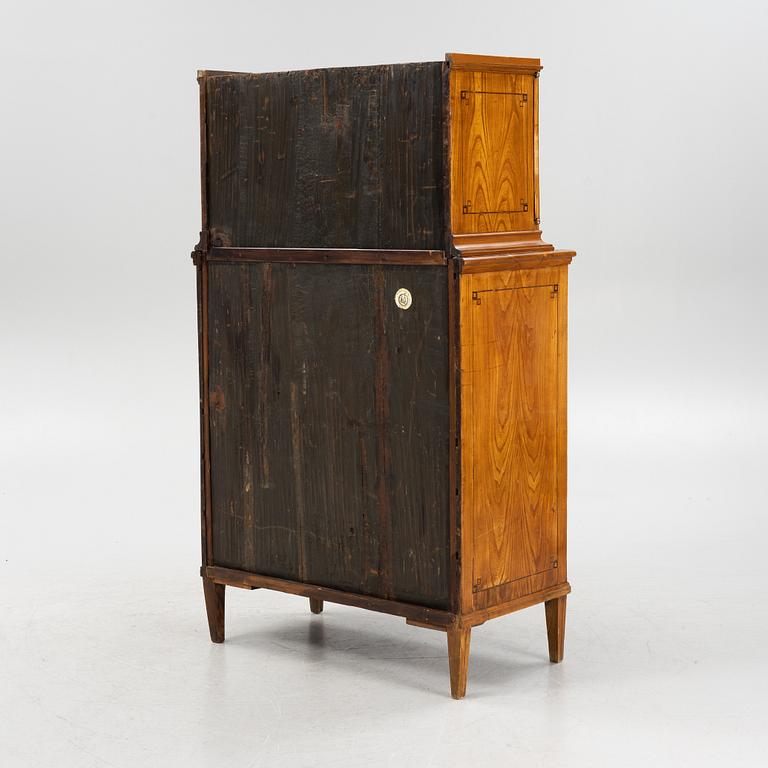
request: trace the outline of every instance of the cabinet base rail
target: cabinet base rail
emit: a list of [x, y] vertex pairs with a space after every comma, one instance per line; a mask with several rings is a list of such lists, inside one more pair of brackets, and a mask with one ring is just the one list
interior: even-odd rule
[[567, 582], [484, 609], [461, 614], [420, 605], [371, 596], [244, 571], [214, 566], [203, 566], [201, 570], [210, 634], [213, 642], [224, 642], [225, 586], [249, 589], [265, 588], [309, 598], [312, 614], [321, 614], [324, 602], [354, 606], [405, 618], [409, 625], [443, 631], [447, 634], [448, 653], [452, 696], [456, 699], [464, 698], [467, 682], [471, 628], [482, 624], [487, 620], [544, 602], [550, 661], [555, 663], [563, 660], [566, 596], [572, 590]]

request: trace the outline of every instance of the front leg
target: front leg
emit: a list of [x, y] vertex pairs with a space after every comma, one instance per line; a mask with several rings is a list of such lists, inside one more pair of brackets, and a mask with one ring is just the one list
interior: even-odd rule
[[550, 661], [554, 663], [562, 662], [564, 655], [564, 641], [566, 610], [566, 595], [545, 602], [545, 611]]
[[447, 633], [451, 694], [454, 699], [460, 699], [464, 697], [467, 683], [471, 627], [448, 627]]

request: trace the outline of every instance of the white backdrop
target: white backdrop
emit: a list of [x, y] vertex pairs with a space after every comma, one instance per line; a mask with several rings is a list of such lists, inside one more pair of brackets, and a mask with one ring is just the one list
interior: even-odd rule
[[[760, 638], [768, 628], [763, 596], [768, 358], [766, 354], [768, 260], [763, 246], [768, 170], [768, 6], [760, 2], [410, 2], [368, 3], [33, 2], [1, 5], [0, 220], [3, 236], [0, 308], [0, 763], [7, 765], [173, 765], [173, 754], [190, 765], [354, 765], [458, 760], [484, 742], [489, 760], [520, 759], [522, 765], [724, 764], [757, 765], [767, 754], [756, 698], [768, 679]], [[515, 617], [475, 633], [468, 699], [457, 708], [445, 700], [442, 640], [388, 620], [339, 609], [339, 654], [293, 682], [288, 704], [278, 680], [270, 687], [270, 705], [220, 698], [221, 719], [203, 693], [221, 687], [223, 654], [241, 652], [242, 673], [258, 688], [260, 648], [293, 643], [290, 654], [270, 661], [288, 677], [317, 644], [290, 634], [308, 621], [304, 606], [278, 595], [232, 595], [229, 620], [248, 642], [209, 649], [199, 585], [199, 494], [195, 278], [189, 255], [200, 227], [197, 68], [265, 71], [441, 59], [446, 51], [541, 57], [542, 227], [546, 241], [577, 250], [570, 279], [570, 581], [567, 662], [553, 672], [537, 658], [536, 672], [504, 667], [508, 656], [544, 652], [540, 618]], [[336, 699], [335, 726], [316, 726], [327, 740], [295, 735], [283, 718], [319, 717], [329, 691]], [[376, 668], [380, 635], [413, 664], [408, 674]], [[206, 670], [200, 681], [157, 661], [175, 653]], [[354, 656], [348, 690], [341, 685], [347, 657], [368, 626], [371, 651]], [[410, 719], [381, 736], [373, 722], [406, 711]], [[294, 617], [277, 637], [259, 638], [287, 612]], [[136, 674], [144, 681], [133, 702], [120, 693]], [[343, 713], [367, 711], [371, 719], [348, 724]], [[527, 717], [525, 728], [509, 736], [515, 717]], [[108, 687], [88, 688], [88, 669]], [[185, 686], [201, 691], [188, 710]], [[163, 649], [138, 640], [145, 631], [161, 644]], [[537, 675], [549, 676], [544, 700]], [[396, 688], [378, 690], [389, 675]]]

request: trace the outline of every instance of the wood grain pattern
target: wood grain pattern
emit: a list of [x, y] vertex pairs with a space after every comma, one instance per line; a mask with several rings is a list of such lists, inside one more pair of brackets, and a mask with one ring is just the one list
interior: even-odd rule
[[546, 588], [521, 595], [508, 600], [500, 601], [486, 607], [480, 607], [470, 612], [461, 614], [459, 621], [462, 625], [471, 626], [477, 626], [489, 620], [503, 616], [513, 612], [527, 608], [570, 593], [571, 589], [569, 583], [563, 582]]
[[[449, 463], [447, 269], [434, 266], [209, 263], [210, 370], [213, 548], [213, 564], [346, 590], [447, 608], [450, 602]], [[394, 294], [406, 286], [414, 298], [407, 312], [395, 306]]]
[[446, 58], [452, 70], [458, 70], [465, 69], [469, 70], [496, 71], [510, 73], [537, 74], [542, 68], [539, 58], [532, 58], [497, 56], [457, 53], [447, 53]]
[[461, 272], [465, 275], [473, 273], [485, 273], [493, 271], [530, 270], [544, 267], [563, 266], [569, 265], [575, 254], [571, 251], [550, 251], [548, 252], [540, 252], [513, 254], [476, 255], [472, 254], [460, 257]]
[[560, 570], [559, 530], [564, 518], [564, 495], [559, 487], [565, 455], [559, 424], [564, 383], [565, 351], [560, 349], [560, 336], [567, 286], [561, 288], [565, 267], [547, 269], [494, 272], [461, 276], [462, 323], [461, 328], [462, 422], [471, 424], [462, 437], [462, 557], [465, 563], [462, 584], [462, 607], [467, 613], [551, 587], [566, 578]]
[[532, 75], [479, 71], [456, 70], [451, 72], [450, 96], [451, 104], [451, 228], [454, 233], [494, 232], [512, 230], [533, 230], [538, 216], [536, 206], [534, 139], [537, 92]]
[[551, 568], [541, 572], [502, 583], [497, 586], [473, 592], [473, 605], [475, 610], [486, 609], [501, 604], [513, 601], [529, 594], [538, 593], [562, 583], [562, 578], [558, 568]]
[[403, 265], [418, 264], [445, 265], [447, 260], [444, 251], [424, 250], [378, 250], [314, 248], [248, 248], [212, 247], [207, 255], [207, 261], [230, 262], [259, 261], [276, 263], [355, 264], [399, 264]]
[[208, 216], [214, 245], [278, 247], [396, 249], [442, 249], [444, 244], [443, 207], [443, 155], [442, 62], [258, 74], [200, 73], [206, 89], [207, 118]]
[[473, 583], [476, 592], [549, 570], [556, 559], [557, 540], [556, 489], [557, 374], [557, 285], [543, 285], [524, 288], [499, 288], [476, 292], [472, 305], [471, 375], [483, 381], [483, 386], [474, 388], [482, 401], [473, 403], [472, 434], [475, 478]]
[[340, 590], [242, 571], [212, 566], [208, 566], [203, 570], [207, 577], [217, 583], [231, 586], [265, 588], [306, 597], [314, 597], [321, 600], [356, 607], [411, 619], [424, 624], [448, 626], [456, 623], [454, 615], [447, 611], [421, 605]]
[[202, 527], [204, 532], [203, 565], [211, 564], [213, 556], [211, 469], [211, 455], [209, 377], [210, 370], [209, 359], [209, 327], [208, 264], [202, 263], [198, 268], [198, 276], [199, 330], [201, 346], [201, 372], [200, 376], [202, 401], [201, 406], [201, 420], [202, 424], [201, 437], [202, 464], [201, 471], [203, 488]]
[[549, 600], [545, 602], [545, 613], [548, 638], [549, 656], [551, 662], [555, 663], [562, 662], [564, 655], [564, 644], [566, 613], [566, 595]]
[[472, 233], [453, 233], [451, 238], [453, 248], [463, 256], [474, 255], [528, 254], [535, 252], [554, 251], [554, 246], [545, 242], [541, 238], [541, 229], [508, 232]]
[[450, 576], [451, 610], [458, 614], [461, 609], [460, 591], [462, 563], [460, 547], [461, 529], [461, 493], [460, 478], [461, 442], [459, 438], [461, 429], [460, 416], [460, 390], [461, 382], [459, 362], [460, 358], [460, 319], [459, 275], [456, 258], [449, 261], [448, 304], [448, 328], [449, 420], [449, 445], [450, 449], [449, 470], [449, 531], [450, 553], [452, 566]]

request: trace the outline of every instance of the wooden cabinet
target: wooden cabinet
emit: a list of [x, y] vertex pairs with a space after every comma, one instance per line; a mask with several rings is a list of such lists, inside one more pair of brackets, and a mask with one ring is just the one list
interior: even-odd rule
[[449, 54], [444, 62], [261, 74], [201, 72], [202, 234], [192, 257], [197, 268], [201, 390], [202, 578], [212, 641], [224, 641], [224, 586], [273, 589], [307, 597], [314, 614], [329, 600], [404, 617], [410, 624], [446, 631], [452, 694], [459, 699], [465, 693], [471, 627], [518, 609], [544, 602], [551, 661], [562, 659], [566, 593], [566, 409], [567, 269], [574, 252], [557, 250], [540, 239], [538, 192], [538, 60]]

